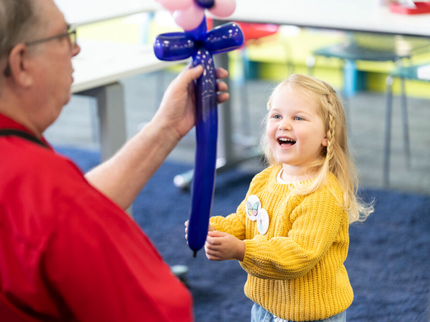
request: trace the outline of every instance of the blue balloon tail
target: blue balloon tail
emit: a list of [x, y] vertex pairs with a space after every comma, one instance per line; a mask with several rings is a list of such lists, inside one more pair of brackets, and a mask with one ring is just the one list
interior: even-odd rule
[[194, 174], [192, 186], [192, 203], [191, 212], [188, 229], [188, 243], [190, 248], [195, 252], [201, 249], [204, 245], [207, 234], [214, 190], [216, 170], [216, 159], [218, 127], [218, 118], [216, 85], [215, 68], [212, 56], [206, 49], [202, 48], [196, 54], [193, 58], [193, 65], [201, 64], [204, 68], [203, 75], [195, 82], [196, 108], [196, 139], [197, 143], [196, 152]]

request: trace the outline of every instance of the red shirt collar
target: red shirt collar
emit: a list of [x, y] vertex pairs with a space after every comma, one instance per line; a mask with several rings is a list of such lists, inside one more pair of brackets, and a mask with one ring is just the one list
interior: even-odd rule
[[[6, 128], [11, 129], [15, 129], [23, 131], [33, 136], [35, 136], [33, 132], [28, 129], [24, 126], [18, 123], [14, 120], [0, 113], [0, 129]], [[43, 136], [39, 139], [52, 149], [51, 145], [47, 142]]]

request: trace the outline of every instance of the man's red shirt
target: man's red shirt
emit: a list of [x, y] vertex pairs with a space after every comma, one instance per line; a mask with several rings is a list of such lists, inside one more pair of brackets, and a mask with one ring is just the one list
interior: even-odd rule
[[[12, 321], [158, 321], [192, 322], [191, 295], [170, 270], [148, 238], [139, 227], [123, 210], [88, 183], [78, 168], [68, 159], [55, 153], [50, 147], [45, 148], [18, 137], [0, 137], [0, 316]], [[0, 114], [0, 128], [18, 129], [30, 133], [25, 127]]]

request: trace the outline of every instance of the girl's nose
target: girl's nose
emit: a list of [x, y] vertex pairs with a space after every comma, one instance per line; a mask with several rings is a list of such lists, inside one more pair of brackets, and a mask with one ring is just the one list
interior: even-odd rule
[[283, 120], [283, 121], [279, 123], [278, 129], [284, 131], [288, 131], [292, 129], [290, 122], [286, 120]]

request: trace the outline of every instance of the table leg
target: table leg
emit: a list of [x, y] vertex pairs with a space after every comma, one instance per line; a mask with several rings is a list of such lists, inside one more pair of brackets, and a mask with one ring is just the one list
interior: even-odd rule
[[97, 99], [97, 104], [99, 120], [99, 129], [101, 152], [101, 160], [104, 161], [110, 158], [117, 151], [121, 148], [126, 141], [125, 107], [123, 86], [118, 83], [112, 84], [86, 91], [79, 94], [93, 97]]
[[[124, 99], [124, 93], [123, 86], [119, 83], [115, 83], [79, 93], [80, 95], [84, 95], [96, 98], [99, 120], [99, 135], [100, 139], [101, 161], [105, 161], [111, 157], [125, 144], [126, 140], [125, 106]], [[127, 209], [127, 212], [131, 217], [132, 213], [132, 207]]]
[[393, 79], [389, 76], [386, 80], [387, 89], [386, 108], [386, 112], [385, 135], [384, 151], [383, 162], [383, 186], [388, 189], [389, 181], [389, 165], [390, 155], [391, 133], [392, 109], [392, 89]]

